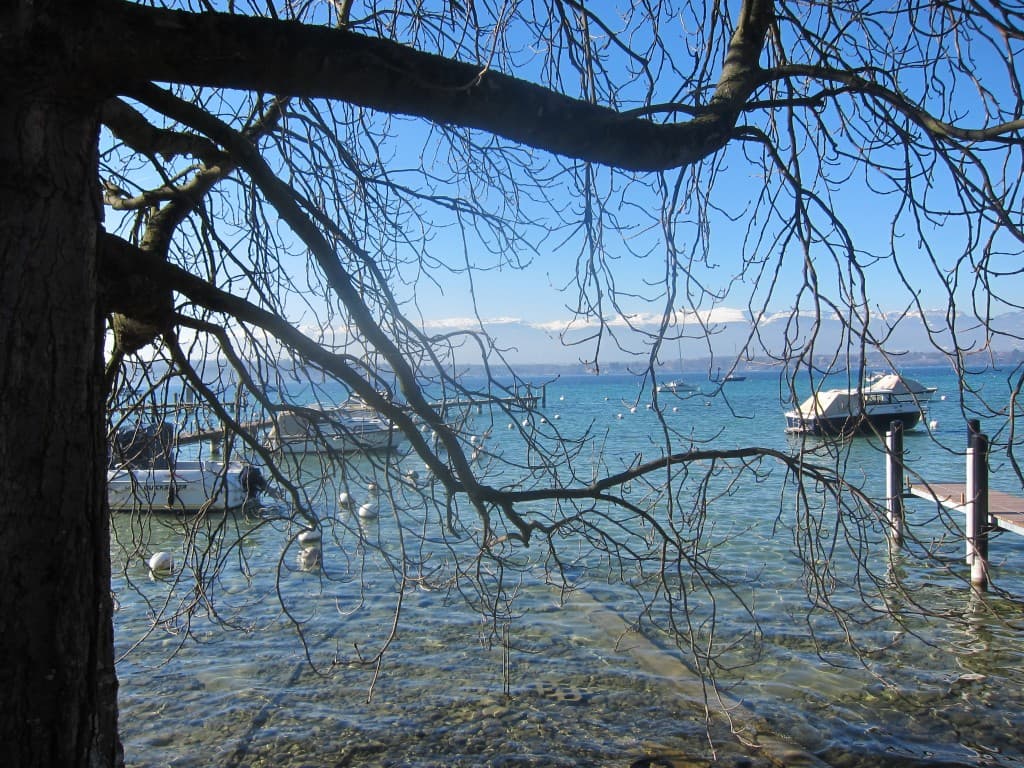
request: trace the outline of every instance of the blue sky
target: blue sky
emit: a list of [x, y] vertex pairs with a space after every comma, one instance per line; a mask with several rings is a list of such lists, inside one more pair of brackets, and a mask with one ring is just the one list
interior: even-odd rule
[[[914, 282], [904, 286], [887, 257], [895, 197], [878, 195], [853, 181], [833, 196], [836, 211], [843, 218], [859, 250], [884, 256], [873, 263], [863, 255], [867, 295], [872, 313], [904, 311], [917, 293], [923, 309], [944, 311], [949, 304], [945, 276], [931, 266], [920, 251], [918, 238], [905, 223], [896, 227], [898, 260]], [[544, 333], [535, 334], [536, 356], [564, 358], [578, 353], [555, 349], [558, 332], [570, 326], [571, 314], [565, 306], [575, 298], [555, 288], [569, 281], [579, 249], [578, 241], [547, 250], [523, 271], [480, 272], [474, 279], [478, 312], [500, 340], [502, 326], [510, 333], [513, 326], [526, 324]], [[755, 289], [752, 277], [733, 283], [740, 270], [742, 243], [751, 216], [743, 216], [763, 183], [752, 170], [737, 162], [720, 178], [715, 199], [727, 201], [736, 221], [720, 215], [713, 219], [710, 234], [710, 266], [694, 271], [713, 290], [730, 290], [720, 302], [696, 301], [703, 318], [713, 321], [735, 321], [751, 318], [750, 296], [764, 296], [764, 290]], [[644, 286], [644, 281], [658, 282], [664, 274], [664, 256], [656, 232], [650, 236], [653, 254], [642, 261], [623, 254], [618, 266], [618, 286], [623, 293], [643, 294], [654, 298], [645, 302], [640, 297], [624, 299], [622, 309], [654, 328], [667, 304], [657, 289]], [[453, 278], [443, 293], [429, 282], [418, 285], [415, 294], [431, 329], [473, 325], [473, 307], [464, 284]], [[797, 290], [803, 279], [802, 253], [793, 248], [786, 253], [767, 308], [770, 314], [793, 310]], [[962, 245], [962, 230], [956, 224], [947, 224], [946, 229], [930, 232], [935, 247], [951, 249], [945, 257], [949, 267]], [[825, 252], [819, 260], [812, 250], [816, 267], [822, 271], [822, 284], [833, 300], [840, 302], [839, 281]], [[682, 226], [680, 240], [684, 247], [693, 245], [697, 228]], [[684, 300], [675, 304], [681, 318], [693, 319]], [[967, 301], [970, 285], [960, 287], [961, 299]], [[618, 322], [611, 310], [605, 317], [612, 323]], [[521, 344], [523, 335], [514, 336]]]

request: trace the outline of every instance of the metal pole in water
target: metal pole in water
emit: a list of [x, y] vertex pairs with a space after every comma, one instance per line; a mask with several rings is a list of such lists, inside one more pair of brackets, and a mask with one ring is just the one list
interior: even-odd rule
[[973, 495], [969, 497], [967, 528], [971, 567], [971, 583], [974, 588], [982, 592], [987, 591], [988, 581], [988, 476], [987, 468], [988, 448], [988, 437], [983, 434], [973, 434], [972, 439], [972, 449], [968, 449], [971, 462], [969, 472], [973, 477]]
[[886, 436], [886, 505], [889, 527], [889, 540], [891, 549], [899, 549], [903, 543], [904, 504], [903, 497], [903, 425], [901, 421], [893, 421]]
[[966, 455], [964, 505], [966, 514], [965, 527], [965, 561], [967, 565], [972, 565], [974, 560], [974, 550], [972, 542], [974, 534], [972, 511], [977, 492], [975, 483], [976, 479], [975, 468], [975, 436], [980, 434], [980, 420], [972, 419], [967, 421], [967, 446]]

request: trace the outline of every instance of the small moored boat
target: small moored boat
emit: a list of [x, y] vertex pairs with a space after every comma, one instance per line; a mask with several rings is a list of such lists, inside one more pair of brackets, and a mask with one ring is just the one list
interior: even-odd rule
[[886, 431], [893, 421], [900, 421], [906, 429], [911, 429], [921, 421], [926, 406], [935, 391], [935, 387], [927, 387], [912, 379], [892, 373], [876, 379], [865, 387], [824, 390], [809, 397], [795, 409], [785, 413], [787, 432], [826, 435], [847, 435]]
[[119, 430], [112, 442], [107, 477], [107, 495], [111, 511], [140, 511], [145, 510], [184, 513], [231, 510], [258, 503], [261, 494], [266, 488], [266, 482], [258, 468], [244, 461], [180, 460], [173, 455], [173, 428], [167, 423], [142, 427], [128, 426]]
[[266, 484], [258, 468], [245, 462], [193, 461], [175, 461], [173, 468], [143, 468], [121, 467], [108, 470], [107, 477], [108, 500], [111, 511], [147, 510], [186, 513], [233, 510], [257, 503]]
[[734, 373], [729, 373], [724, 376], [721, 373], [721, 369], [720, 367], [714, 376], [710, 377], [710, 381], [714, 383], [719, 383], [740, 382], [745, 380], [747, 376]]

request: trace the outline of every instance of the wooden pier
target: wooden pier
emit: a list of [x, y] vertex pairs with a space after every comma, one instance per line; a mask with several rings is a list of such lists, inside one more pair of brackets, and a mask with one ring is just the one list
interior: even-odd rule
[[[546, 407], [546, 385], [542, 385], [538, 394], [532, 387], [527, 388], [526, 392], [503, 398], [491, 397], [439, 401], [430, 404], [435, 411], [445, 418], [449, 411], [475, 409], [480, 413], [485, 406], [497, 405], [505, 408], [531, 411], [536, 410], [538, 406]], [[221, 426], [207, 428], [179, 434], [176, 439], [177, 444], [182, 445], [206, 442], [216, 443], [224, 440], [234, 431]], [[264, 418], [247, 421], [240, 424], [241, 429], [250, 433], [273, 426], [274, 418], [268, 416]], [[411, 409], [406, 406], [398, 406], [411, 413]], [[197, 407], [189, 404], [193, 408]]]
[[[217, 443], [225, 439], [235, 431], [222, 426], [214, 428], [202, 429], [184, 433], [179, 433], [176, 438], [176, 444], [183, 445], [206, 442]], [[240, 424], [242, 430], [249, 433], [272, 426], [274, 422], [269, 416], [268, 418], [244, 422]]]
[[538, 405], [546, 405], [546, 399], [542, 395], [530, 394], [503, 398], [491, 398], [471, 399], [449, 400], [431, 403], [431, 407], [444, 417], [451, 410], [469, 410], [476, 409], [479, 414], [485, 406], [498, 405], [513, 409], [532, 411], [537, 409]]
[[966, 452], [965, 482], [924, 482], [903, 484], [903, 467], [902, 426], [895, 422], [886, 436], [887, 505], [890, 545], [897, 549], [902, 543], [903, 499], [912, 497], [929, 501], [951, 511], [965, 514], [965, 561], [971, 568], [971, 585], [979, 591], [987, 590], [989, 579], [989, 533], [999, 529], [1024, 536], [1024, 498], [1005, 492], [989, 490], [988, 467], [989, 444], [987, 436], [980, 432], [980, 422], [972, 419], [968, 425], [968, 446]]

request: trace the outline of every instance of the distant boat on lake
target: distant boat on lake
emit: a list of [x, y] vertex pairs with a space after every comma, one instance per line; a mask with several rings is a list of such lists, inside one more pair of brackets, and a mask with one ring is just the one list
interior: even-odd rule
[[710, 381], [717, 383], [739, 382], [745, 380], [747, 376], [734, 373], [728, 373], [723, 377], [721, 374], [721, 368], [719, 368], [715, 375], [710, 378]]
[[697, 391], [696, 387], [681, 380], [672, 380], [657, 386], [657, 390], [660, 392], [690, 392]]

